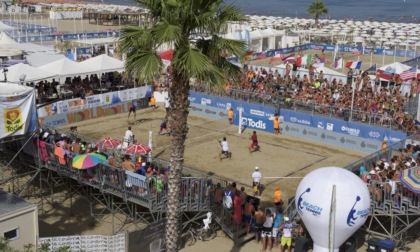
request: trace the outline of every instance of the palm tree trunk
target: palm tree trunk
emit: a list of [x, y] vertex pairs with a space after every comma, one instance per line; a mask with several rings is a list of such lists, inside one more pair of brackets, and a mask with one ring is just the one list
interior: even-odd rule
[[180, 228], [182, 215], [179, 198], [182, 178], [182, 171], [184, 160], [185, 141], [187, 136], [188, 130], [187, 122], [189, 102], [188, 98], [189, 92], [189, 80], [185, 80], [179, 75], [173, 74], [173, 84], [169, 92], [171, 104], [171, 140], [172, 144], [171, 157], [170, 161], [171, 165], [168, 183], [168, 199], [167, 212], [166, 235], [166, 244], [168, 252], [174, 252], [178, 251], [177, 245], [181, 235]]

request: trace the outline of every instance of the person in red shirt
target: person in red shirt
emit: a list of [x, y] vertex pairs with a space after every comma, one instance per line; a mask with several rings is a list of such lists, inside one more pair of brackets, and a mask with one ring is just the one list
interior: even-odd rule
[[260, 148], [260, 146], [258, 144], [258, 138], [256, 132], [257, 131], [253, 131], [253, 135], [250, 136], [250, 140], [252, 140], [252, 142], [249, 147], [249, 151], [251, 155], [252, 154], [252, 150], [255, 149], [255, 151], [261, 151]]

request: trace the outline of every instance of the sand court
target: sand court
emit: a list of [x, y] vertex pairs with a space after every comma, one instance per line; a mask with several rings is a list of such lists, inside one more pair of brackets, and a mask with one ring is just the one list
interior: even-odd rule
[[[285, 199], [293, 196], [301, 177], [316, 168], [328, 166], [344, 166], [366, 155], [365, 154], [336, 147], [286, 136], [282, 134], [278, 135], [266, 132], [257, 132], [261, 150], [249, 154], [248, 147], [251, 142], [249, 139], [250, 129], [245, 129], [242, 134], [238, 134], [238, 126], [229, 125], [227, 121], [216, 121], [190, 114], [188, 119], [189, 131], [186, 142], [185, 157], [185, 165], [210, 174], [215, 174], [248, 186], [246, 191], [251, 194], [251, 176], [255, 166], [259, 166], [263, 177], [262, 182], [266, 187], [265, 191], [262, 196], [263, 201], [271, 202], [273, 193], [276, 186], [281, 185]], [[72, 126], [78, 126], [79, 134], [97, 139], [108, 137], [122, 139], [127, 127], [131, 126], [136, 139], [141, 143], [148, 144], [149, 138], [149, 131], [153, 130], [153, 156], [166, 160], [170, 160], [170, 151], [171, 145], [170, 136], [166, 134], [159, 135], [160, 125], [166, 114], [162, 105], [158, 109], [146, 108], [137, 111], [136, 122], [131, 115], [129, 123], [127, 119], [127, 113], [104, 117], [72, 124], [62, 128], [68, 129]], [[219, 162], [219, 154], [221, 148], [217, 140], [221, 140], [225, 136], [229, 144], [229, 149], [233, 154], [231, 160], [226, 158]]]

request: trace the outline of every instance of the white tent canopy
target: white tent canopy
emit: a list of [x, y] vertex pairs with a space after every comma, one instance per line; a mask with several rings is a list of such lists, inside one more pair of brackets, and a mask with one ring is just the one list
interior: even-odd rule
[[47, 71], [41, 70], [35, 67], [33, 67], [27, 64], [19, 63], [14, 65], [7, 68], [8, 70], [7, 77], [9, 82], [19, 83], [24, 79], [24, 82], [31, 82], [40, 81], [46, 79], [50, 79], [58, 77], [58, 75]]
[[[56, 61], [50, 63], [39, 67], [39, 69], [52, 72], [60, 77], [69, 77], [90, 74], [97, 73], [93, 67], [95, 66], [82, 65], [66, 58], [63, 58], [63, 59]], [[60, 78], [60, 82], [64, 82], [64, 80]]]
[[33, 87], [30, 87], [14, 83], [2, 82], [0, 82], [0, 96], [5, 97], [10, 96], [14, 96], [22, 94], [24, 94], [33, 90]]
[[0, 34], [0, 45], [16, 44], [17, 44], [17, 42], [8, 36], [6, 33], [2, 32]]
[[14, 30], [17, 29], [11, 26], [7, 25], [1, 21], [0, 22], [0, 29], [1, 31], [6, 30]]
[[30, 54], [26, 56], [26, 59], [29, 64], [34, 67], [38, 67], [52, 62], [60, 60], [66, 58], [63, 54], [49, 54], [33, 53], [35, 54]]
[[116, 59], [105, 54], [103, 54], [78, 63], [78, 64], [84, 68], [85, 67], [93, 69], [95, 71], [100, 73], [113, 72], [115, 71], [120, 72], [124, 71], [125, 67], [123, 61]]
[[108, 38], [103, 38], [85, 39], [74, 40], [71, 42], [75, 43], [89, 45], [96, 45], [112, 43], [117, 43], [119, 39], [118, 37], [106, 37]]
[[16, 43], [12, 44], [5, 44], [1, 46], [5, 48], [15, 49], [19, 49], [25, 51], [25, 53], [29, 54], [34, 53], [55, 54], [56, 52], [56, 50], [52, 47], [43, 46], [31, 43]]
[[395, 62], [381, 67], [379, 70], [387, 71], [391, 71], [391, 70], [395, 69], [395, 74], [399, 74], [406, 70], [410, 69], [411, 67], [407, 65], [403, 64], [399, 62]]

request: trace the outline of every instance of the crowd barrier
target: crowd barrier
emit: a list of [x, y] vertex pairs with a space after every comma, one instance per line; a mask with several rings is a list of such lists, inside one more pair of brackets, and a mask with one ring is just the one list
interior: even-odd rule
[[[222, 98], [195, 92], [190, 92], [190, 112], [196, 114], [218, 120], [227, 120], [228, 108], [233, 108], [234, 112], [234, 125], [241, 125], [245, 128], [249, 128], [269, 132], [273, 132], [274, 128], [272, 116], [277, 113], [284, 118], [283, 129], [284, 134], [302, 138], [309, 139], [335, 145], [368, 153], [372, 153], [381, 149], [383, 140], [387, 140], [388, 145], [399, 142], [407, 137], [405, 133], [385, 128], [366, 125], [353, 122], [321, 116], [316, 116], [282, 108], [278, 110], [272, 105], [266, 106], [248, 103], [245, 101]], [[239, 116], [239, 109], [243, 109], [241, 122]]]

